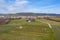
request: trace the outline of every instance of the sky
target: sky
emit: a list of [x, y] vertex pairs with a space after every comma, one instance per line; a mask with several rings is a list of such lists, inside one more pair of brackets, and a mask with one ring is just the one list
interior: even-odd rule
[[4, 13], [2, 14], [7, 13], [7, 14], [11, 13], [15, 13], [24, 12], [28, 12], [41, 13], [53, 13], [60, 14], [60, 0], [0, 0], [0, 13]]

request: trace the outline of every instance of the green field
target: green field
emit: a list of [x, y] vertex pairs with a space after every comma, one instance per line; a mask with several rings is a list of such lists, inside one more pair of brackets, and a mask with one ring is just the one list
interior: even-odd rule
[[60, 17], [54, 17], [50, 18], [52, 19], [60, 21]]
[[[40, 22], [41, 20], [40, 19], [36, 19], [36, 22], [28, 22], [24, 19], [19, 19], [21, 20], [10, 20], [12, 21], [8, 24], [0, 25], [0, 40], [55, 40], [55, 36], [53, 30], [50, 28], [49, 27], [47, 24]], [[38, 22], [38, 20], [39, 20], [39, 21]], [[20, 28], [21, 27], [23, 28]]]
[[[50, 23], [52, 27], [52, 29], [55, 35], [55, 39], [58, 40], [60, 40], [60, 22], [53, 21], [45, 19], [41, 19], [39, 20], [47, 23]], [[60, 18], [58, 18], [56, 19], [60, 20]], [[56, 20], [55, 17], [54, 19]]]

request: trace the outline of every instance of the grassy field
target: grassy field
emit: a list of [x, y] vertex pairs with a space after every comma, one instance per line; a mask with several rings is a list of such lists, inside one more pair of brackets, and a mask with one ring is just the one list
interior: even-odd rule
[[[39, 21], [37, 21], [37, 20], [41, 20], [40, 19], [36, 19], [36, 20], [36, 22], [28, 22], [24, 19], [19, 19], [21, 20], [10, 20], [12, 21], [8, 24], [2, 25], [0, 25], [0, 40], [55, 40], [54, 33], [49, 27], [48, 25]], [[22, 28], [21, 29], [21, 27], [22, 27]]]
[[[47, 23], [50, 23], [52, 27], [52, 29], [54, 32], [56, 40], [60, 40], [60, 22], [53, 21], [45, 19], [41, 19], [39, 20]], [[60, 19], [56, 18], [59, 20], [60, 20]], [[54, 19], [55, 19], [55, 18], [54, 17]]]
[[60, 17], [53, 17], [50, 19], [59, 20], [60, 22]]

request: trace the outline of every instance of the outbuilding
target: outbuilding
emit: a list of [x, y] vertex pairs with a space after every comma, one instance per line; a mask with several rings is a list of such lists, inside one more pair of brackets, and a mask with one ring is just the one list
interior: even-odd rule
[[35, 19], [33, 18], [29, 18], [25, 20], [28, 22], [35, 22]]

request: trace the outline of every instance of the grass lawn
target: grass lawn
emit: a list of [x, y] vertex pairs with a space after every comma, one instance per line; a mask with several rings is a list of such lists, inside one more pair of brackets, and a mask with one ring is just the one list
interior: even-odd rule
[[[38, 22], [36, 18], [36, 22], [26, 22], [25, 19], [20, 19], [22, 20], [12, 20], [9, 24], [1, 25], [0, 26], [0, 40], [56, 40], [54, 38], [54, 34], [52, 30], [51, 30], [47, 24], [39, 22], [39, 20]], [[23, 28], [20, 28], [21, 27]]]

